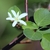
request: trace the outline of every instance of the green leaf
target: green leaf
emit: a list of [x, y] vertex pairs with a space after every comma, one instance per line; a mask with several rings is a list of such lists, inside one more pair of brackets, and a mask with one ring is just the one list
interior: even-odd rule
[[49, 10], [42, 8], [40, 8], [35, 11], [34, 16], [35, 22], [36, 22], [38, 26], [45, 26], [49, 24], [50, 24], [50, 14]]
[[34, 23], [30, 21], [25, 22], [27, 23], [27, 26], [24, 26], [23, 24], [22, 28], [25, 29], [27, 28], [32, 29], [38, 29], [38, 26]]
[[17, 13], [18, 11], [20, 15], [21, 14], [21, 10], [16, 6], [12, 6], [14, 7], [10, 7], [8, 11], [9, 12], [12, 14], [13, 17], [13, 15], [11, 11], [12, 10], [13, 10]]
[[32, 40], [40, 40], [42, 38], [42, 34], [38, 32], [34, 32], [33, 30], [29, 29], [25, 29], [23, 32], [26, 37]]
[[44, 31], [36, 30], [40, 33], [45, 34], [50, 33], [50, 29]]
[[44, 50], [50, 50], [50, 33], [45, 34], [43, 35], [41, 45]]

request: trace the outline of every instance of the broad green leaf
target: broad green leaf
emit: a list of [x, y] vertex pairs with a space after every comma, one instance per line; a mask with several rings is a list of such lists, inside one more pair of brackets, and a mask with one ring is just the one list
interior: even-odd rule
[[30, 29], [27, 29], [23, 30], [24, 35], [28, 38], [32, 40], [40, 40], [42, 38], [42, 34], [38, 32], [34, 32], [34, 31]]
[[13, 15], [11, 11], [12, 10], [13, 10], [17, 13], [18, 11], [20, 15], [21, 11], [17, 6], [12, 6], [14, 7], [10, 7], [8, 11], [9, 12], [12, 14], [13, 17]]
[[34, 16], [35, 22], [36, 22], [38, 26], [45, 26], [49, 24], [50, 24], [50, 14], [49, 10], [42, 8], [40, 8], [35, 11]]
[[22, 28], [25, 29], [27, 28], [32, 29], [38, 29], [38, 26], [34, 23], [30, 21], [25, 22], [27, 23], [27, 26], [24, 26], [23, 24]]
[[44, 50], [50, 50], [50, 33], [45, 34], [43, 35], [41, 45]]
[[50, 29], [44, 31], [38, 30], [36, 30], [40, 33], [45, 34], [50, 33]]

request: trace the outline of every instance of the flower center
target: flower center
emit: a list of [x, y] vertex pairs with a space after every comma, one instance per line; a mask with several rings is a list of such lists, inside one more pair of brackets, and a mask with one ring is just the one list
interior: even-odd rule
[[19, 18], [15, 18], [16, 22], [18, 19]]

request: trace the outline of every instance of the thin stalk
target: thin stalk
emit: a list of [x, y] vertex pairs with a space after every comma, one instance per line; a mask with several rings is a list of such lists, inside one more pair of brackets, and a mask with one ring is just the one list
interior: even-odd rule
[[50, 2], [48, 5], [48, 9], [50, 12]]
[[[28, 13], [28, 0], [25, 0], [25, 1], [26, 13]], [[26, 17], [26, 21], [28, 21], [28, 14]]]
[[24, 39], [25, 37], [22, 32], [16, 39], [4, 47], [2, 50], [9, 50], [10, 49], [17, 44], [21, 42], [20, 41]]

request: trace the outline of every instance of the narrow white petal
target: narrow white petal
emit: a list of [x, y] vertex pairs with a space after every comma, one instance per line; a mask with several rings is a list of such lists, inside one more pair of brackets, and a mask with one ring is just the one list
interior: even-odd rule
[[19, 13], [18, 11], [16, 17], [19, 17]]
[[15, 18], [16, 16], [16, 12], [13, 10], [11, 10], [11, 11], [14, 16]]
[[27, 25], [26, 22], [22, 21], [24, 20], [19, 20], [20, 23], [24, 25]]
[[6, 20], [11, 20], [12, 21], [16, 19], [12, 18], [8, 18], [10, 17], [6, 18]]
[[28, 15], [27, 13], [23, 13], [19, 16], [19, 20], [20, 19]]
[[12, 25], [12, 27], [15, 27], [17, 23], [17, 21], [14, 21]]
[[11, 17], [13, 16], [8, 12], [8, 16]]

